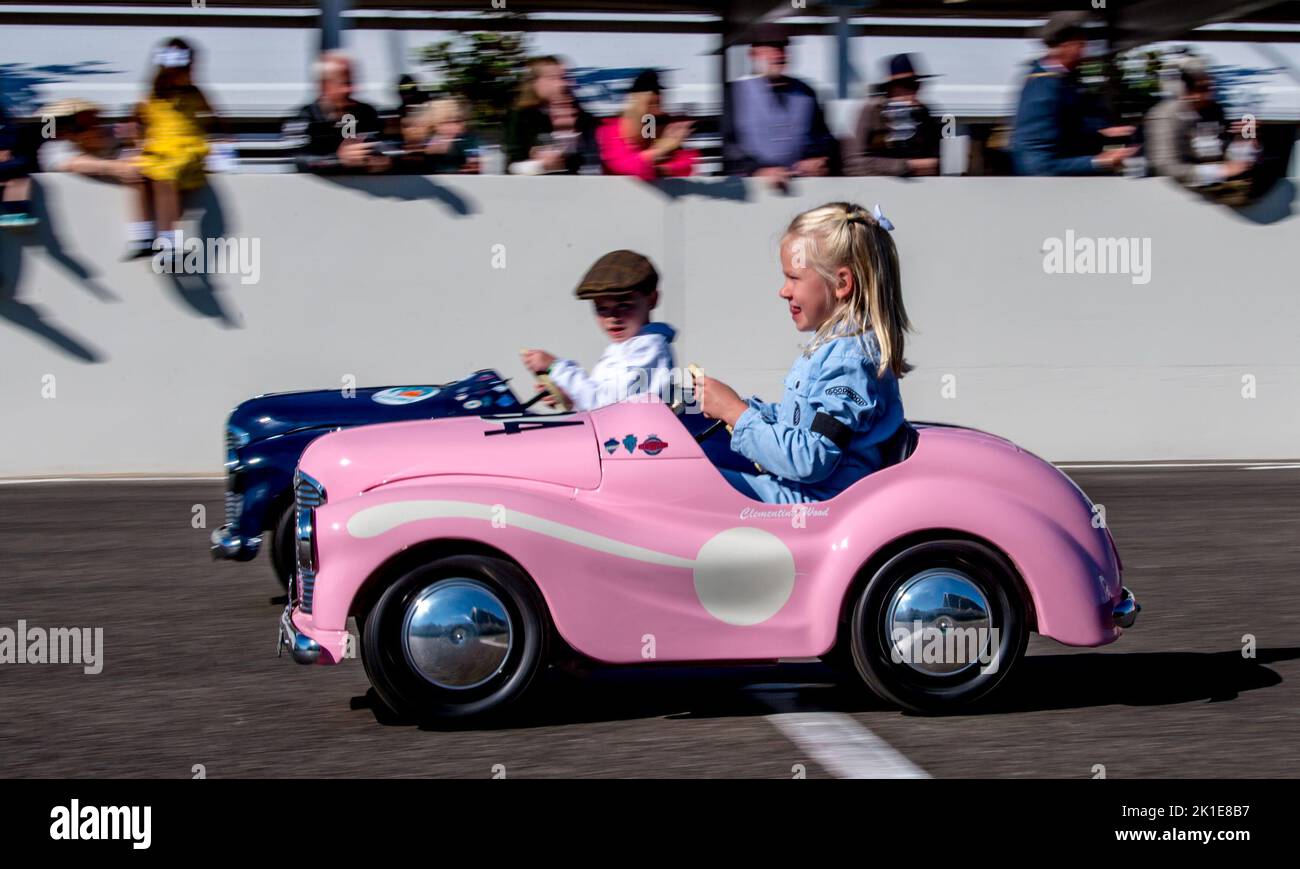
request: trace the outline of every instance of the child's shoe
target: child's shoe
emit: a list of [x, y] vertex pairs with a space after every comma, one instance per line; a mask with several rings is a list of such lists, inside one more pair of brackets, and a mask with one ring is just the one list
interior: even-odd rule
[[26, 212], [22, 211], [7, 211], [0, 214], [0, 228], [7, 229], [26, 229], [34, 226], [39, 222], [37, 218]]

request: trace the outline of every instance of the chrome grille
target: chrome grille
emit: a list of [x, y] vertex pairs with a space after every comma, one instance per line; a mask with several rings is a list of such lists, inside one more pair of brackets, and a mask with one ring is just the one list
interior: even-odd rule
[[311, 614], [316, 576], [315, 572], [305, 571], [300, 571], [298, 587], [300, 609], [306, 614]]
[[326, 495], [324, 488], [311, 476], [299, 470], [295, 472], [294, 488], [296, 505], [299, 509], [319, 507], [325, 503]]
[[[295, 503], [298, 514], [296, 525], [296, 535], [302, 533], [304, 511], [310, 512], [326, 503], [326, 493], [322, 485], [308, 474], [298, 470], [295, 474], [294, 481]], [[306, 614], [312, 614], [316, 570], [303, 566], [304, 560], [300, 552], [297, 557], [298, 565], [298, 577], [297, 590], [300, 609]], [[304, 545], [314, 547], [315, 526], [314, 517], [311, 517], [309, 536], [301, 538], [297, 544], [298, 548]]]
[[234, 483], [232, 478], [228, 483], [228, 489], [225, 494], [225, 520], [226, 524], [233, 527], [237, 525], [242, 511], [243, 496], [234, 492], [229, 490], [229, 487]]
[[238, 451], [249, 444], [248, 434], [229, 424], [225, 427], [225, 459], [224, 466], [227, 473], [225, 499], [226, 524], [232, 527], [236, 525], [242, 512], [243, 496], [237, 493], [237, 476], [240, 466]]

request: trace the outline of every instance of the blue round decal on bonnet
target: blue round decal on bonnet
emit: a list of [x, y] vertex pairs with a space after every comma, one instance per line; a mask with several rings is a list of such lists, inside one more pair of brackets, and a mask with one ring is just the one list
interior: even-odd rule
[[378, 404], [393, 406], [406, 405], [426, 400], [435, 396], [441, 391], [437, 387], [397, 387], [384, 390], [373, 395], [372, 400]]

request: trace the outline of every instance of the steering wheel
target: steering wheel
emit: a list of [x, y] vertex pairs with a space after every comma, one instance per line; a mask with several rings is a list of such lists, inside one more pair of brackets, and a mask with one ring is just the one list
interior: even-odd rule
[[563, 412], [568, 412], [572, 411], [573, 407], [567, 396], [556, 386], [548, 375], [543, 373], [535, 375], [537, 382], [542, 385], [545, 391], [555, 402], [557, 408]]
[[[732, 426], [725, 423], [725, 421], [720, 419], [699, 434], [695, 436], [696, 443], [701, 443], [713, 435], [718, 431], [725, 426], [728, 433], [732, 432]], [[691, 376], [692, 380], [692, 392], [695, 392], [694, 381], [697, 379], [704, 376], [703, 368], [693, 363], [688, 365], [687, 370]]]

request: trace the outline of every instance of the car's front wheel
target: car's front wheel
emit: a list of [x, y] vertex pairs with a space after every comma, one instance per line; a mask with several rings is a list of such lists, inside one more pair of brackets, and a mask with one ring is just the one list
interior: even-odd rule
[[460, 718], [500, 712], [518, 700], [532, 684], [546, 657], [548, 622], [540, 596], [527, 576], [511, 562], [482, 556], [450, 556], [413, 569], [389, 586], [366, 616], [362, 632], [363, 663], [376, 693], [393, 712], [413, 718]]
[[889, 559], [861, 589], [852, 611], [850, 645], [854, 666], [870, 688], [884, 698], [915, 712], [953, 711], [989, 694], [1003, 681], [1024, 652], [1028, 636], [1024, 606], [1011, 567], [1001, 555], [978, 542], [962, 540], [938, 540], [915, 545]]
[[296, 512], [294, 503], [291, 502], [277, 514], [271, 535], [269, 551], [272, 569], [283, 588], [287, 589], [296, 570], [295, 533]]

